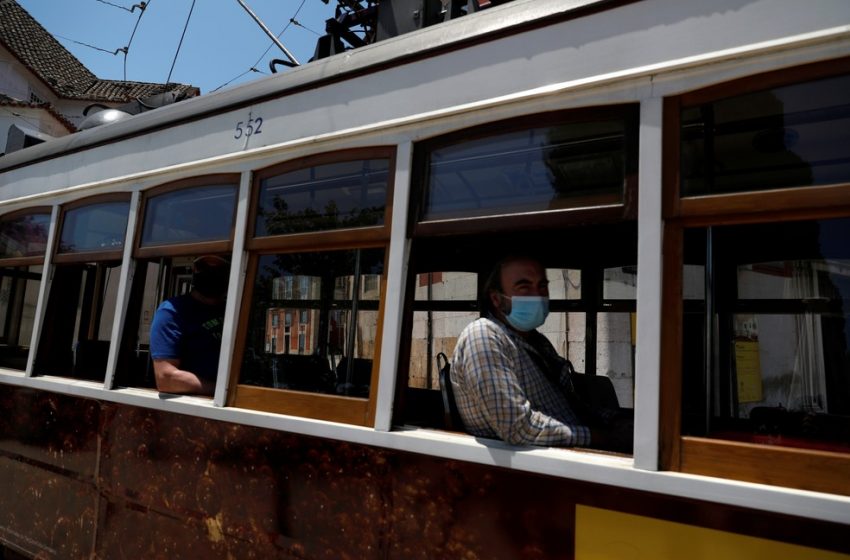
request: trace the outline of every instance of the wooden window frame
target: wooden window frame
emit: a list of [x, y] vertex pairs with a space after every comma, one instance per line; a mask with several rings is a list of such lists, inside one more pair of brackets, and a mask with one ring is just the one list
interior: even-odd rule
[[[396, 153], [395, 146], [377, 146], [319, 154], [296, 159], [255, 171], [252, 182], [252, 193], [247, 224], [246, 249], [250, 252], [237, 331], [240, 335], [237, 339], [233, 350], [232, 373], [228, 390], [227, 405], [237, 407], [363, 426], [373, 426], [376, 414], [378, 379], [381, 356], [377, 349], [381, 347], [388, 269], [384, 267], [378, 304], [378, 320], [368, 398], [352, 397], [247, 385], [239, 383], [259, 257], [263, 255], [341, 250], [383, 248], [388, 255], [392, 217]], [[368, 159], [388, 159], [387, 196], [383, 224], [378, 226], [254, 237], [254, 227], [258, 209], [261, 182], [266, 178], [309, 167]]]
[[232, 222], [230, 234], [226, 240], [165, 244], [142, 247], [141, 243], [144, 227], [144, 221], [149, 200], [154, 197], [176, 191], [212, 185], [233, 185], [238, 199], [238, 192], [240, 181], [240, 174], [216, 174], [197, 176], [160, 185], [145, 191], [139, 211], [139, 223], [134, 233], [133, 248], [133, 257], [139, 259], [181, 256], [197, 254], [232, 253], [237, 204], [234, 204]]
[[684, 233], [686, 228], [850, 217], [850, 182], [823, 186], [808, 186], [736, 193], [681, 197], [679, 180], [680, 142], [680, 117], [682, 108], [751, 92], [843, 74], [850, 72], [850, 58], [843, 58], [744, 78], [664, 100], [662, 193], [664, 226], [661, 349], [660, 439], [659, 460], [662, 469], [815, 491], [850, 495], [850, 454], [757, 444], [682, 435], [683, 262]]
[[[112, 250], [88, 251], [77, 251], [65, 253], [59, 253], [59, 246], [67, 212], [93, 205], [112, 202], [128, 202], [127, 224], [129, 221], [129, 215], [130, 209], [129, 204], [131, 197], [130, 193], [109, 193], [102, 195], [98, 195], [77, 200], [66, 204], [62, 206], [56, 230], [56, 241], [53, 252], [52, 263], [57, 264], [78, 263], [113, 260], [122, 260], [124, 249], [123, 244], [120, 249]], [[125, 225], [125, 239], [126, 237], [126, 223]]]
[[[412, 236], [421, 236], [455, 234], [462, 230], [467, 233], [481, 233], [500, 229], [505, 219], [510, 217], [519, 231], [561, 226], [565, 223], [593, 223], [636, 219], [637, 213], [638, 104], [619, 104], [586, 108], [552, 111], [498, 121], [454, 132], [420, 142], [414, 152], [414, 168], [417, 172], [413, 185], [408, 221]], [[626, 128], [625, 171], [622, 200], [616, 200], [609, 195], [587, 196], [569, 199], [567, 206], [558, 209], [442, 219], [422, 220], [421, 215], [424, 199], [428, 186], [428, 155], [434, 150], [463, 141], [486, 139], [496, 135], [553, 124], [564, 125], [616, 118], [622, 119]]]

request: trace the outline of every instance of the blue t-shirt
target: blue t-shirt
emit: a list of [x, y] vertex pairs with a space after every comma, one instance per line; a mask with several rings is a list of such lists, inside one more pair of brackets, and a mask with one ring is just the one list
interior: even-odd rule
[[216, 305], [207, 305], [195, 299], [189, 293], [165, 300], [156, 311], [150, 332], [150, 354], [153, 359], [180, 359], [180, 369], [194, 373], [200, 378], [212, 381], [216, 379], [219, 359], [224, 313], [224, 304]]

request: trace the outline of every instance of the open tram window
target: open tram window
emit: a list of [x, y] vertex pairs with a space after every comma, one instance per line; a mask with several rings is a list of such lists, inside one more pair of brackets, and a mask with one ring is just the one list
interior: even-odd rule
[[129, 195], [117, 194], [79, 202], [66, 206], [60, 219], [59, 240], [53, 260], [55, 266], [34, 370], [34, 374], [63, 376], [98, 381], [104, 381], [110, 344], [127, 222], [129, 213]]
[[489, 269], [502, 257], [513, 252], [540, 256], [549, 284], [549, 317], [537, 330], [546, 336], [560, 355], [570, 360], [588, 387], [605, 386], [605, 390], [590, 390], [600, 402], [627, 409], [633, 407], [636, 282], [636, 230], [634, 201], [636, 197], [636, 108], [621, 106], [547, 114], [491, 124], [422, 142], [415, 151], [416, 197], [404, 330], [411, 335], [402, 342], [395, 424], [442, 428], [446, 419], [439, 381], [440, 352], [451, 358], [460, 332], [481, 315], [479, 296]]
[[[207, 394], [213, 394], [219, 359], [226, 283], [216, 282], [213, 296], [207, 298], [198, 271], [206, 270], [211, 263], [225, 272], [216, 276], [224, 279], [229, 268], [228, 260], [231, 253], [236, 206], [238, 175], [213, 175], [197, 177], [157, 187], [144, 194], [142, 210], [141, 227], [136, 233], [134, 250], [135, 266], [116, 373], [115, 383], [120, 386], [159, 388], [165, 392]], [[169, 360], [175, 360], [177, 370], [190, 372], [200, 383], [199, 387], [158, 384], [151, 349], [152, 330], [158, 309], [168, 299], [167, 313], [171, 322], [164, 323], [168, 338]]]
[[246, 244], [251, 252], [240, 329], [238, 378], [230, 399], [237, 406], [363, 425], [373, 422], [378, 370], [377, 349], [380, 343], [380, 318], [383, 306], [386, 250], [389, 238], [392, 149], [373, 148], [309, 157], [256, 172], [250, 224], [253, 234]]
[[50, 222], [50, 213], [48, 209], [32, 209], [0, 216], [0, 367], [21, 370], [26, 370], [33, 330], [37, 300], [42, 276], [44, 256]]

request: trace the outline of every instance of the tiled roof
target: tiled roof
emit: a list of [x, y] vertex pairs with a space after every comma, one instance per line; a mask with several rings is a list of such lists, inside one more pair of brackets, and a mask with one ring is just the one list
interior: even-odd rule
[[49, 103], [36, 103], [19, 100], [11, 97], [4, 94], [0, 93], [0, 106], [14, 107], [33, 108], [45, 110], [62, 124], [69, 132], [73, 132], [77, 130], [74, 124], [61, 114]]
[[92, 73], [33, 18], [15, 0], [0, 0], [0, 42], [59, 96], [68, 99], [125, 103], [137, 98], [169, 91], [175, 91], [191, 96], [199, 94], [197, 88], [181, 84], [162, 84], [99, 79]]

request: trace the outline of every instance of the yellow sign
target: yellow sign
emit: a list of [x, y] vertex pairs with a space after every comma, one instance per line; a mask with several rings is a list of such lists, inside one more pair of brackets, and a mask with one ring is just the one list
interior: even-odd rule
[[763, 401], [762, 380], [760, 367], [759, 348], [759, 341], [747, 340], [736, 340], [734, 344], [738, 392], [738, 403]]

